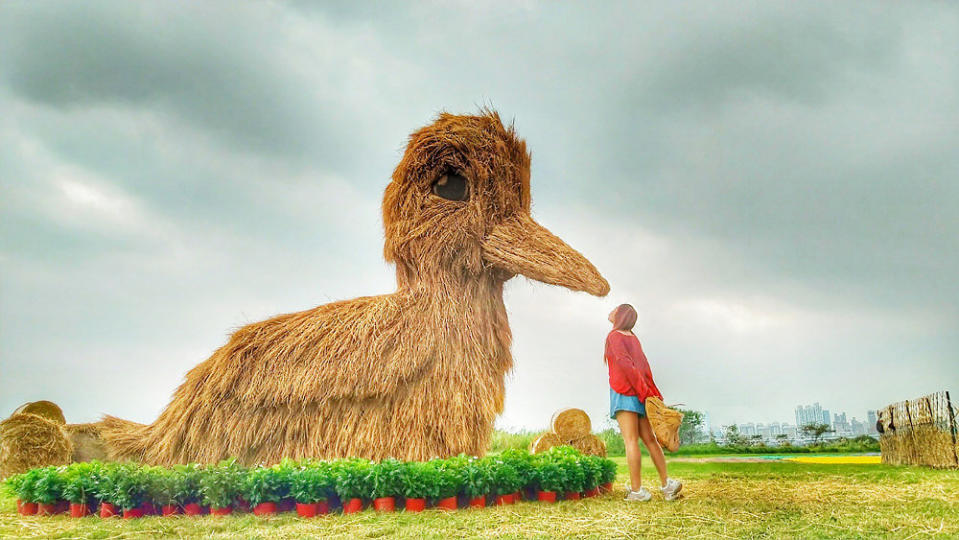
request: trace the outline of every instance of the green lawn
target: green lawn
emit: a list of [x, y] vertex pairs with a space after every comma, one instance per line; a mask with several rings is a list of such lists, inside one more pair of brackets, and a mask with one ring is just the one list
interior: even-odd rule
[[[273, 518], [260, 518], [250, 515], [192, 518], [147, 518], [136, 520], [71, 519], [67, 517], [17, 517], [14, 500], [0, 497], [0, 538], [140, 538], [201, 536], [214, 538], [395, 537], [407, 538], [518, 537], [733, 538], [959, 538], [959, 472], [876, 465], [829, 465], [782, 462], [756, 463], [670, 463], [671, 475], [684, 480], [686, 498], [669, 504], [657, 496], [651, 503], [631, 504], [620, 501], [626, 470], [623, 458], [615, 458], [621, 467], [617, 491], [601, 498], [555, 504], [521, 503], [514, 506], [442, 513], [433, 510], [420, 514], [376, 514], [370, 511], [357, 515], [334, 515], [304, 521], [289, 514]], [[644, 468], [644, 478], [654, 479], [654, 470]]]

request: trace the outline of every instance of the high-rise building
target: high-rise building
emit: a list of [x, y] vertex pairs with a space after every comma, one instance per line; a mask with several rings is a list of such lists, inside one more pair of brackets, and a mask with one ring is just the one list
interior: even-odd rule
[[877, 418], [876, 412], [872, 410], [867, 412], [867, 421], [866, 430], [867, 434], [876, 434], [877, 432], [876, 428]]
[[811, 405], [802, 406], [802, 405], [797, 406], [795, 412], [797, 429], [805, 425], [813, 423], [817, 424], [822, 423], [823, 417], [823, 410], [818, 402]]
[[832, 424], [830, 420], [830, 411], [824, 409], [822, 412], [822, 419], [821, 423], [822, 423], [828, 426], [831, 426]]

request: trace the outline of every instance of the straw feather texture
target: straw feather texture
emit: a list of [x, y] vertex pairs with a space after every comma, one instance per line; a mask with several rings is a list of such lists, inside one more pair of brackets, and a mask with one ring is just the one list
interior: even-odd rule
[[15, 410], [12, 414], [18, 414], [22, 413], [33, 414], [47, 419], [63, 426], [66, 422], [62, 409], [57, 404], [50, 401], [43, 400], [39, 401], [29, 402], [22, 405]]
[[337, 302], [251, 324], [236, 331], [209, 359], [193, 368], [157, 420], [148, 426], [108, 416], [97, 426], [111, 458], [167, 465], [192, 461], [210, 463], [233, 455], [244, 463], [273, 463], [283, 458], [384, 457], [417, 460], [461, 454], [483, 455], [496, 417], [503, 407], [505, 374], [512, 368], [511, 335], [503, 299], [503, 283], [518, 273], [548, 283], [604, 296], [610, 287], [591, 263], [530, 217], [530, 157], [524, 141], [491, 110], [474, 116], [442, 115], [432, 124], [413, 133], [383, 197], [384, 257], [396, 266], [398, 289], [396, 293]]
[[674, 453], [680, 447], [679, 430], [684, 416], [683, 413], [668, 407], [658, 397], [648, 397], [645, 403], [648, 419], [659, 442], [664, 448]]

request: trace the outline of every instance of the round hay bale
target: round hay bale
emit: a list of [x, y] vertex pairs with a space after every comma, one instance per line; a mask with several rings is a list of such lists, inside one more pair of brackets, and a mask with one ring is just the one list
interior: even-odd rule
[[39, 416], [52, 421], [60, 425], [65, 425], [66, 421], [62, 409], [56, 404], [50, 401], [42, 400], [41, 401], [29, 402], [22, 405], [15, 410], [11, 416], [18, 414], [31, 414]]
[[551, 426], [554, 433], [562, 439], [567, 442], [583, 438], [591, 433], [591, 423], [589, 417], [583, 410], [574, 408], [568, 408], [557, 411], [553, 416], [551, 422]]
[[65, 464], [70, 462], [73, 450], [72, 443], [57, 423], [33, 414], [21, 414], [14, 415], [0, 423], [0, 478], [5, 478], [13, 474], [20, 473], [35, 467]]
[[603, 457], [607, 457], [607, 450], [605, 442], [597, 436], [591, 434], [585, 437], [573, 441], [571, 445], [582, 453], [588, 455], [593, 455]]
[[555, 433], [550, 432], [546, 432], [533, 441], [530, 446], [530, 453], [534, 454], [543, 452], [555, 446], [559, 446], [566, 443], [558, 437]]

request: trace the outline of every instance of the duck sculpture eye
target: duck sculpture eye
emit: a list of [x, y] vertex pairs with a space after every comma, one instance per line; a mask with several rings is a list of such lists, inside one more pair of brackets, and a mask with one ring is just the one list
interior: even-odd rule
[[435, 181], [432, 186], [432, 193], [444, 199], [455, 201], [467, 201], [469, 196], [468, 183], [466, 178], [457, 174], [450, 173], [442, 176]]

